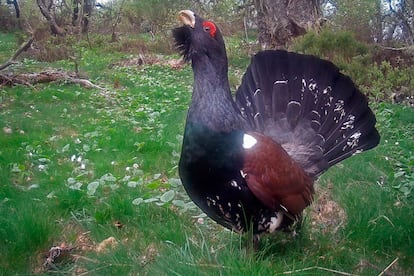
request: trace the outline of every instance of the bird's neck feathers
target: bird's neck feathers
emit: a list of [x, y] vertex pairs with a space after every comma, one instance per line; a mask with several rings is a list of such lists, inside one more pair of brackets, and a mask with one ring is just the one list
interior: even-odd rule
[[213, 130], [227, 132], [237, 128], [240, 120], [230, 89], [228, 78], [228, 68], [226, 56], [222, 57], [216, 56], [211, 58], [206, 55], [193, 58], [192, 63], [194, 74], [194, 85], [191, 105], [189, 110], [188, 119], [190, 122], [200, 123]]

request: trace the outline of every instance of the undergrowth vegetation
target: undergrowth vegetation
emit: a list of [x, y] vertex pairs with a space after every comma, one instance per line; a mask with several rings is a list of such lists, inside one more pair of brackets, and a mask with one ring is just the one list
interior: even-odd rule
[[395, 94], [401, 94], [405, 97], [411, 98], [411, 102], [413, 102], [414, 92], [414, 72], [412, 52], [409, 48], [405, 49], [390, 48], [381, 49], [380, 46], [372, 47], [356, 40], [353, 33], [345, 31], [339, 33], [328, 29], [323, 29], [319, 34], [310, 32], [300, 38], [296, 39], [293, 49], [302, 53], [315, 55], [324, 58], [328, 59], [335, 63], [342, 71], [353, 79], [364, 93], [377, 101], [390, 101]]
[[[318, 183], [316, 203], [306, 213], [303, 224], [296, 236], [284, 233], [263, 237], [259, 253], [251, 249], [251, 234], [240, 236], [224, 229], [211, 221], [189, 200], [181, 185], [177, 172], [184, 122], [192, 88], [192, 74], [190, 66], [174, 68], [161, 62], [124, 65], [139, 55], [128, 50], [146, 39], [142, 38], [126, 46], [125, 42], [110, 45], [76, 44], [80, 72], [104, 89], [86, 89], [66, 82], [0, 88], [0, 274], [55, 273], [81, 275], [141, 274], [156, 275], [204, 275], [213, 274], [236, 275], [331, 274], [379, 275], [391, 264], [388, 273], [412, 275], [414, 258], [414, 209], [413, 205], [414, 183], [414, 111], [410, 106], [379, 102], [371, 104], [378, 118], [377, 125], [382, 137], [380, 145], [375, 149], [351, 158], [329, 170]], [[348, 47], [353, 41], [346, 33], [341, 47], [353, 52], [352, 56], [342, 55], [339, 64], [345, 72], [352, 73], [353, 65], [361, 71], [353, 73], [366, 92], [376, 99], [388, 99], [388, 90], [399, 85], [412, 85], [408, 67], [404, 69], [364, 61], [371, 50], [362, 45]], [[236, 86], [249, 60], [244, 45], [229, 39], [232, 87]], [[7, 57], [16, 46], [15, 36], [1, 34], [0, 58]], [[73, 59], [54, 62], [50, 66], [74, 70]], [[45, 64], [26, 58], [21, 67], [39, 68]], [[331, 203], [330, 217], [325, 218], [319, 203], [325, 201]], [[331, 49], [324, 53], [311, 52], [323, 56], [332, 53], [334, 62], [338, 53]], [[62, 256], [52, 258], [58, 247]], [[303, 43], [309, 51], [319, 49]], [[382, 78], [386, 84], [375, 83]], [[170, 55], [164, 59], [178, 58]]]

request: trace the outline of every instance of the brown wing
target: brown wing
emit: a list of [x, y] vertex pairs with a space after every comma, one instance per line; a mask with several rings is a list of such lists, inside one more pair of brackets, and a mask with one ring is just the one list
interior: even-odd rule
[[253, 138], [253, 145], [245, 146], [243, 174], [250, 189], [256, 197], [266, 205], [269, 209], [280, 209], [280, 205], [286, 208], [288, 212], [294, 215], [299, 215], [305, 207], [311, 203], [314, 190], [313, 187], [313, 179], [305, 173], [305, 172], [288, 154], [280, 145], [276, 143], [270, 138], [256, 132], [248, 133]]

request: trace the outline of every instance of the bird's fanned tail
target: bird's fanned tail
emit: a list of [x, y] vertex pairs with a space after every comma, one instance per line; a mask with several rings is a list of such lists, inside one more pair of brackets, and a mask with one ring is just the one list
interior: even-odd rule
[[368, 106], [367, 99], [356, 87], [350, 78], [340, 73], [338, 68], [330, 62], [322, 60], [313, 56], [300, 55], [284, 51], [264, 51], [253, 57], [252, 62], [245, 74], [236, 95], [236, 103], [248, 123], [249, 130], [257, 131], [269, 136], [283, 147], [295, 161], [299, 163], [309, 175], [316, 177], [333, 165], [358, 152], [375, 147], [379, 142], [379, 135], [375, 127], [376, 120], [374, 115]]

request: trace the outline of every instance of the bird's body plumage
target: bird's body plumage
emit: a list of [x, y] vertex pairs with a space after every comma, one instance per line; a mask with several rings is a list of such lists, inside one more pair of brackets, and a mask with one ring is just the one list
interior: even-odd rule
[[187, 118], [179, 167], [179, 171], [184, 187], [194, 202], [212, 219], [228, 228], [241, 232], [252, 228], [254, 233], [272, 232], [292, 222], [311, 203], [314, 191], [313, 181], [331, 166], [356, 153], [373, 147], [378, 144], [379, 136], [375, 128], [375, 117], [369, 108], [365, 97], [355, 86], [349, 78], [345, 76], [331, 63], [314, 57], [281, 51], [263, 51], [254, 56], [233, 99], [229, 86], [227, 73], [228, 67], [224, 42], [219, 29], [211, 22], [205, 20], [189, 11], [182, 11], [185, 26], [175, 29], [173, 33], [178, 48], [185, 59], [191, 60], [194, 74], [193, 95]]

